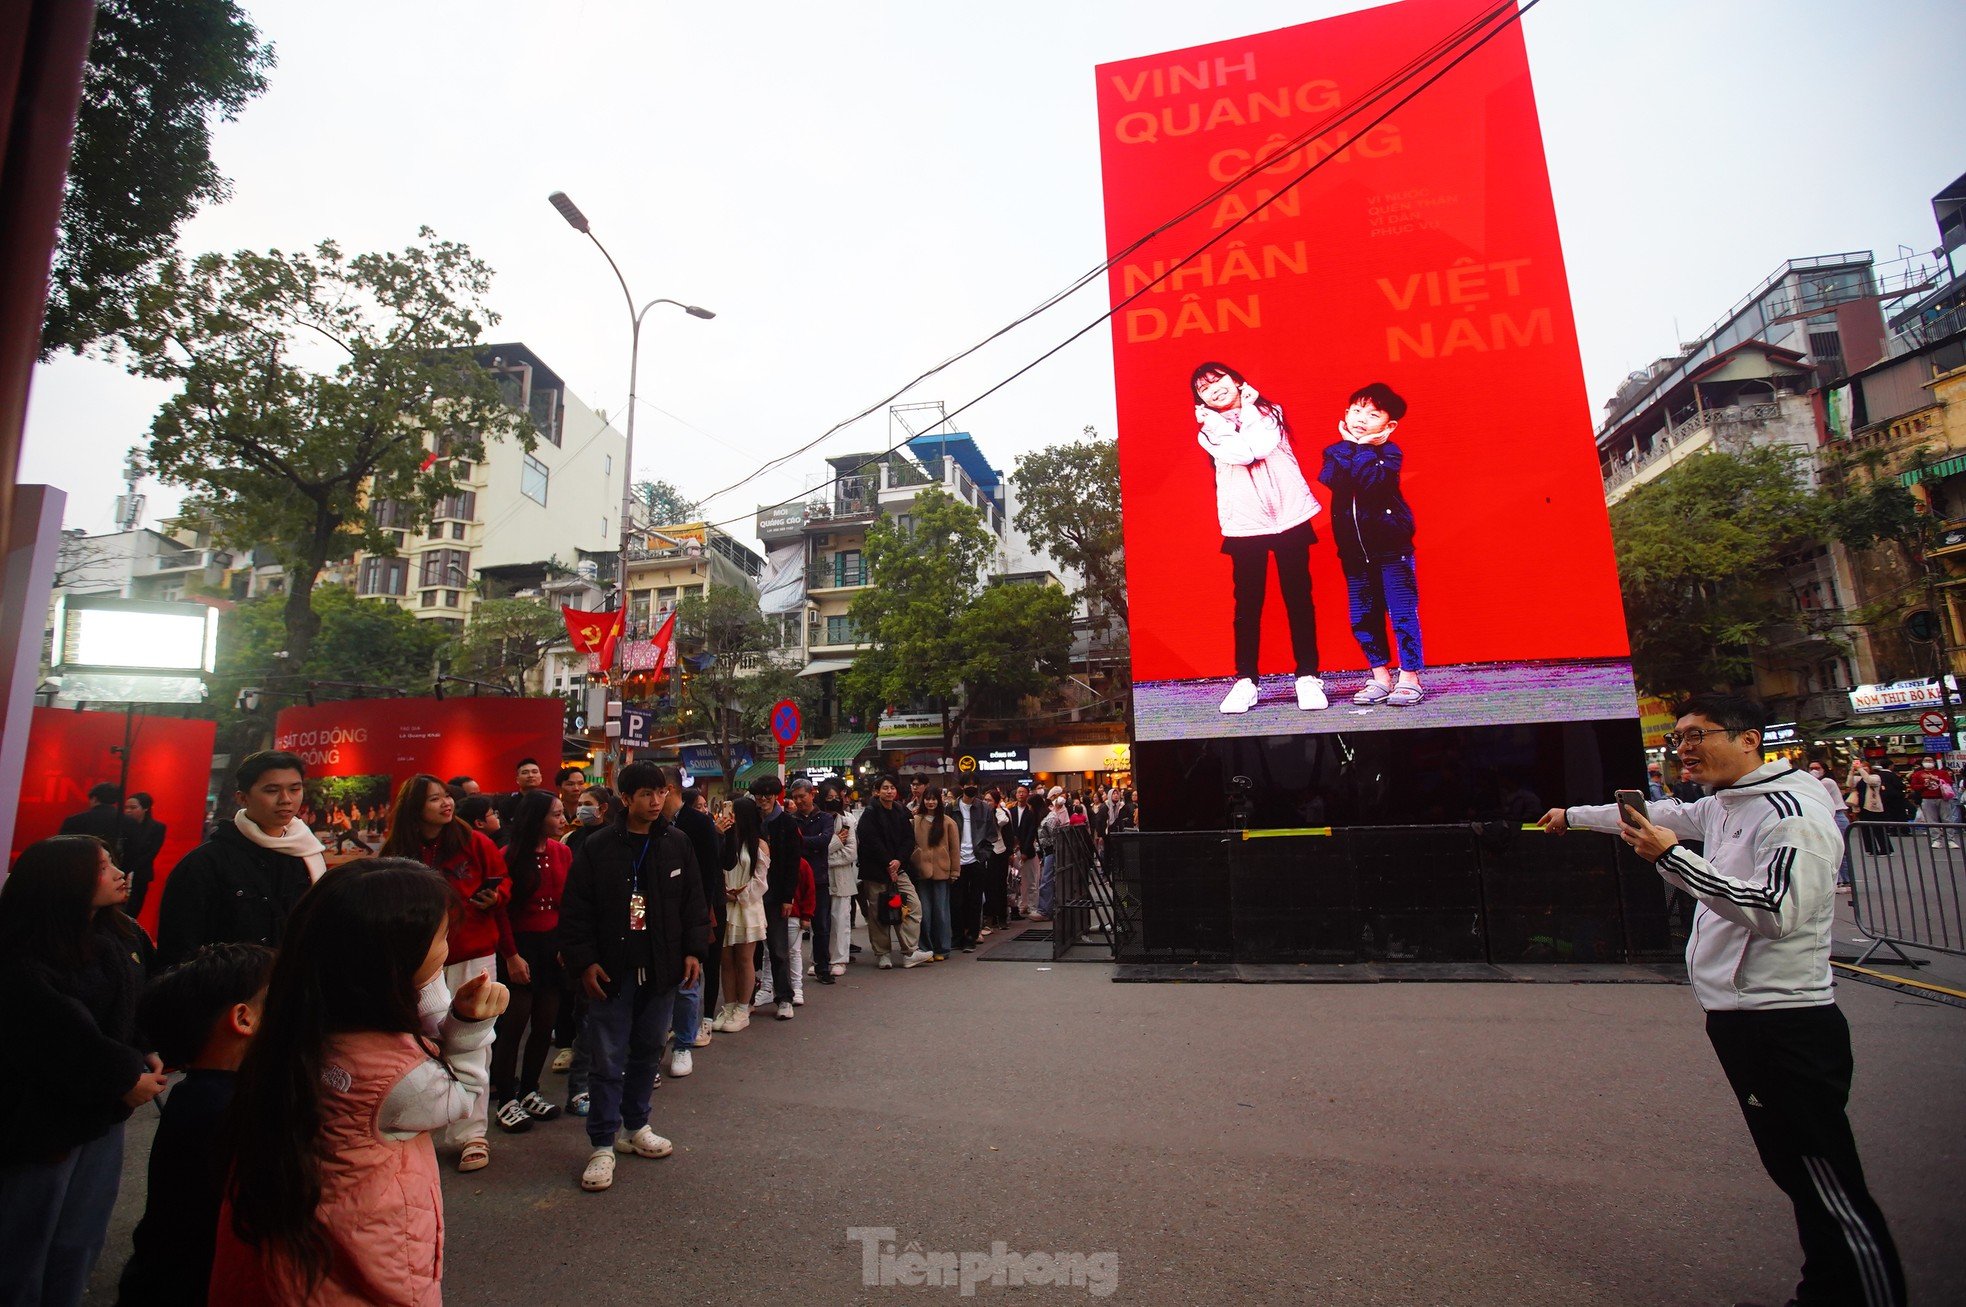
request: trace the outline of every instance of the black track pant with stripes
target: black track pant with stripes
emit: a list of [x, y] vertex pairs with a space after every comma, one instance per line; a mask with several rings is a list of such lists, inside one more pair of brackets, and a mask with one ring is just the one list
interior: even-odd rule
[[1883, 1216], [1867, 1189], [1846, 1111], [1853, 1066], [1847, 1021], [1834, 1004], [1795, 1008], [1707, 1013], [1707, 1032], [1744, 1115], [1767, 1172], [1792, 1202], [1805, 1261], [1794, 1299], [1805, 1306], [1903, 1307], [1905, 1291], [1902, 1267]]

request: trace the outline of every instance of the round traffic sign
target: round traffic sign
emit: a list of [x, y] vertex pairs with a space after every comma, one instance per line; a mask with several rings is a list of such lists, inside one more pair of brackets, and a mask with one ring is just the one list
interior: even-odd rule
[[781, 747], [789, 747], [798, 739], [802, 724], [800, 710], [794, 701], [787, 699], [780, 701], [773, 706], [770, 716], [770, 731]]
[[1921, 713], [1918, 719], [1918, 724], [1922, 734], [1929, 736], [1944, 736], [1946, 732], [1946, 719], [1944, 714], [1938, 711], [1926, 711]]

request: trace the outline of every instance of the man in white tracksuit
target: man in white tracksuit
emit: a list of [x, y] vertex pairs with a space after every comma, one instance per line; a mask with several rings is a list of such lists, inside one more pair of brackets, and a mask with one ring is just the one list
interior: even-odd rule
[[[1574, 828], [1619, 834], [1669, 882], [1699, 900], [1686, 953], [1690, 978], [1706, 1016], [1707, 1031], [1769, 1174], [1792, 1201], [1805, 1260], [1793, 1303], [1903, 1307], [1904, 1277], [1884, 1217], [1867, 1191], [1846, 1108], [1853, 1071], [1848, 1025], [1834, 1001], [1829, 961], [1840, 841], [1821, 781], [1785, 762], [1762, 763], [1766, 709], [1742, 696], [1703, 693], [1682, 704], [1666, 746], [1677, 751], [1683, 775], [1711, 792], [1695, 802], [1659, 801], [1621, 821], [1618, 804], [1551, 809], [1540, 824], [1555, 833]], [[1688, 852], [1680, 838], [1702, 841], [1705, 855]]]

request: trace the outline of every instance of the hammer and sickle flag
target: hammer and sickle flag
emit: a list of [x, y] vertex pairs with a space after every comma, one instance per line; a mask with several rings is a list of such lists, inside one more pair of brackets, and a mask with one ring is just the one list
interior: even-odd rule
[[595, 656], [595, 670], [605, 671], [612, 665], [616, 645], [624, 629], [624, 612], [620, 610], [590, 612], [562, 607], [570, 641], [577, 652]]

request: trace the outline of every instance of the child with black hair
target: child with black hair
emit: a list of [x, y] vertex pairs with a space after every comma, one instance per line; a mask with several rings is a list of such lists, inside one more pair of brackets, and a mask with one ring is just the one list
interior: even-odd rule
[[224, 1116], [232, 1099], [237, 1070], [260, 1022], [274, 951], [258, 944], [222, 943], [204, 946], [150, 984], [138, 1007], [138, 1020], [167, 1068], [184, 1070], [184, 1077], [167, 1093], [149, 1157], [146, 1208], [133, 1236], [134, 1251], [119, 1282], [119, 1304], [161, 1307], [206, 1303], [224, 1178], [218, 1164]]
[[[1332, 490], [1331, 513], [1340, 562], [1346, 578], [1352, 630], [1371, 670], [1371, 679], [1353, 695], [1354, 704], [1404, 707], [1419, 703], [1424, 696], [1418, 675], [1424, 666], [1413, 555], [1415, 526], [1412, 512], [1400, 489], [1403, 451], [1390, 438], [1407, 412], [1406, 401], [1383, 382], [1373, 382], [1353, 392], [1338, 427], [1339, 440], [1326, 448], [1319, 480]], [[1395, 683], [1386, 634], [1388, 616], [1400, 655]]]

